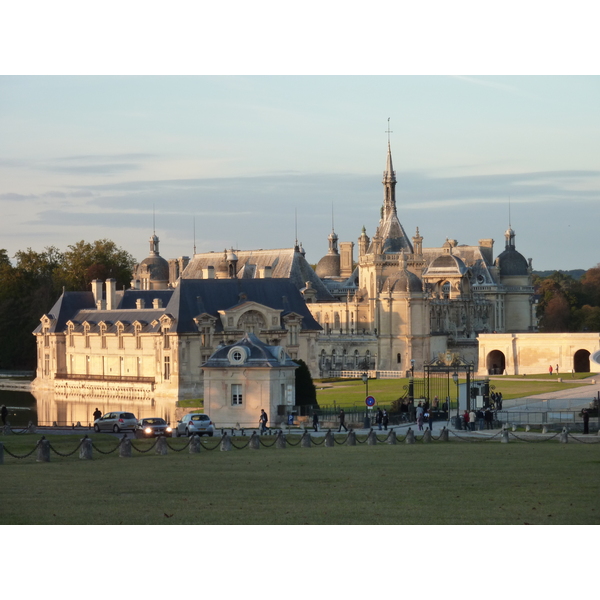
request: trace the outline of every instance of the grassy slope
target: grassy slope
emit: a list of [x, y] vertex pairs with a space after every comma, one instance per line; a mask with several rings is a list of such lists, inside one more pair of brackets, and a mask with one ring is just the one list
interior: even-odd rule
[[[314, 447], [308, 450], [289, 446], [285, 451], [261, 447], [260, 451], [241, 450], [202, 452], [198, 455], [171, 452], [166, 456], [135, 453], [131, 459], [96, 454], [92, 462], [52, 455], [50, 463], [37, 464], [33, 458], [19, 461], [5, 455], [5, 464], [0, 466], [1, 480], [0, 524], [397, 524], [600, 524], [600, 508], [597, 501], [600, 490], [600, 444], [560, 444], [555, 440], [545, 443], [501, 443], [497, 442], [400, 445]], [[39, 436], [0, 438], [11, 451], [21, 453], [30, 448]], [[67, 442], [52, 438], [51, 444], [62, 452], [74, 448], [76, 441], [67, 435]], [[102, 443], [105, 450], [115, 446], [114, 438]], [[217, 440], [204, 441], [212, 447]]]

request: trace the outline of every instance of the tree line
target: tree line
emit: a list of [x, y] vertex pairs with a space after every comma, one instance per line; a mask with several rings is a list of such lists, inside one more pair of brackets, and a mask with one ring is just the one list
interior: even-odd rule
[[5, 249], [0, 249], [0, 369], [34, 370], [36, 366], [36, 346], [32, 331], [38, 326], [41, 316], [49, 311], [64, 289], [70, 291], [89, 291], [91, 280], [113, 278], [117, 280], [117, 288], [130, 285], [133, 267], [136, 261], [130, 253], [118, 247], [111, 240], [103, 239], [90, 243], [82, 240], [70, 246], [63, 252], [54, 246], [46, 247], [42, 253], [29, 249], [15, 253], [13, 265]]
[[539, 320], [539, 331], [548, 333], [573, 332], [600, 332], [600, 263], [596, 266], [586, 271], [580, 279], [576, 279], [567, 274], [557, 271], [546, 277], [533, 276], [533, 282], [538, 299], [536, 313]]

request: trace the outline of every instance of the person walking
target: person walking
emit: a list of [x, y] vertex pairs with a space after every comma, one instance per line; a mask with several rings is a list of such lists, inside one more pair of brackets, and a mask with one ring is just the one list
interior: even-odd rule
[[555, 372], [558, 376], [559, 372], [559, 365], [557, 364], [555, 368]]
[[387, 412], [388, 411], [384, 409], [383, 412], [383, 424], [384, 430], [388, 431], [387, 430], [387, 429], [389, 421], [389, 417]]
[[96, 408], [93, 414], [93, 420], [95, 421], [99, 419], [102, 415], [101, 410], [100, 412], [99, 408]]
[[261, 434], [266, 433], [267, 429], [268, 416], [264, 409], [261, 409], [261, 413], [259, 419], [260, 428]]
[[339, 427], [338, 432], [341, 432], [342, 428], [347, 432], [348, 430], [345, 424], [345, 413], [343, 409], [341, 409], [338, 417], [340, 422], [340, 426]]
[[466, 409], [463, 414], [464, 425], [464, 429], [468, 431], [469, 429], [469, 413]]
[[319, 418], [317, 413], [315, 412], [313, 412], [312, 420], [312, 424], [315, 432], [319, 431], [318, 430], [319, 422]]
[[383, 419], [383, 413], [380, 407], [378, 409], [376, 417], [376, 423], [378, 424], [378, 428], [381, 432], [382, 429]]
[[416, 421], [418, 426], [418, 430], [421, 431], [423, 430], [424, 414], [424, 410], [420, 401], [416, 409]]
[[553, 373], [553, 368], [551, 364], [549, 367], [549, 374], [552, 375]]
[[476, 412], [477, 421], [478, 425], [478, 430], [481, 430], [480, 431], [484, 429], [484, 424], [485, 422], [483, 410], [479, 409]]

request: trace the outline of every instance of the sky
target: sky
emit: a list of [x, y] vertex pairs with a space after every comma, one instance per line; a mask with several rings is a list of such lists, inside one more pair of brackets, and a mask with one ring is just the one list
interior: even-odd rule
[[[516, 247], [538, 270], [590, 268], [600, 262], [596, 244], [600, 191], [600, 81], [594, 59], [594, 20], [584, 18], [587, 3], [574, 0], [570, 14], [536, 2], [505, 1], [500, 12], [466, 0], [451, 5], [431, 1], [411, 8], [376, 1], [360, 10], [336, 11], [338, 3], [306, 1], [301, 12], [270, 1], [205, 7], [195, 15], [190, 3], [174, 0], [169, 11], [149, 10], [146, 3], [107, 1], [102, 12], [66, 0], [51, 6], [27, 1], [9, 7], [0, 30], [0, 243], [9, 253], [52, 246], [63, 250], [80, 240], [111, 239], [140, 261], [149, 254], [149, 238], [156, 230], [162, 257], [173, 258], [212, 250], [292, 247], [297, 238], [314, 264], [326, 253], [332, 225], [341, 241], [357, 241], [363, 226], [371, 237], [375, 231], [383, 198], [382, 179], [389, 135], [397, 181], [398, 215], [409, 237], [419, 228], [425, 247], [440, 247], [448, 237], [468, 246], [493, 237], [496, 256], [504, 249], [504, 233], [510, 224], [516, 233]], [[34, 4], [36, 19], [28, 19]], [[535, 36], [526, 27], [535, 23]]]

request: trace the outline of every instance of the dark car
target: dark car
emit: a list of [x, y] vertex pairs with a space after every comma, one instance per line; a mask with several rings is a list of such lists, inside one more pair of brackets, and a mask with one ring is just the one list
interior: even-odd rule
[[139, 420], [135, 433], [137, 438], [163, 436], [171, 436], [172, 430], [168, 423], [163, 418], [145, 418]]

